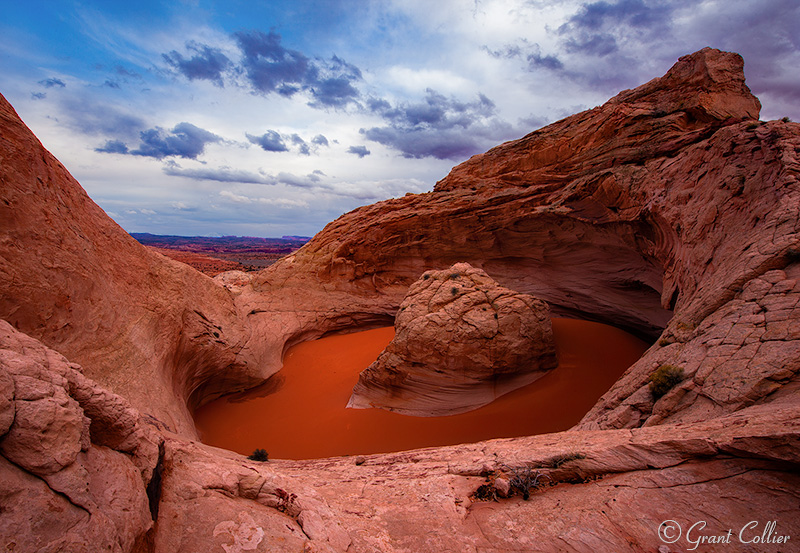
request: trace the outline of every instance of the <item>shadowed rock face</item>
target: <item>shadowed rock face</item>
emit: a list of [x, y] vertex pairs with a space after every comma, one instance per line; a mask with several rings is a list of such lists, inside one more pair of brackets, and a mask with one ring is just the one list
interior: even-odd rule
[[414, 416], [437, 416], [455, 414], [475, 409], [492, 401], [501, 395], [532, 382], [557, 365], [555, 346], [547, 303], [526, 294], [520, 294], [500, 286], [483, 271], [460, 262], [443, 271], [428, 271], [412, 286], [400, 307], [395, 323], [396, 336], [376, 361], [361, 373], [348, 405], [352, 408], [379, 407]]
[[[708, 535], [738, 531], [759, 516], [753, 538], [775, 519], [778, 534], [798, 539], [800, 433], [800, 124], [756, 121], [759, 103], [745, 87], [740, 56], [707, 49], [681, 59], [668, 74], [603, 104], [477, 156], [458, 167], [430, 193], [369, 205], [335, 220], [308, 245], [252, 279], [229, 282], [230, 290], [138, 246], [93, 204], [63, 167], [41, 146], [4, 101], [0, 105], [0, 314], [12, 325], [0, 326], [0, 533], [2, 546], [26, 549], [176, 553], [203, 550], [366, 552], [437, 551], [637, 551], [659, 549], [658, 526], [669, 519], [684, 526], [708, 520]], [[259, 463], [185, 439], [194, 435], [185, 401], [200, 401], [278, 371], [285, 346], [339, 328], [392, 321], [409, 287], [425, 270], [445, 268], [462, 259], [489, 272], [501, 285], [546, 299], [555, 313], [578, 313], [660, 338], [574, 429], [561, 433], [368, 457]], [[516, 496], [496, 502], [478, 502], [472, 493], [509, 469], [537, 472], [557, 486], [535, 490], [527, 503]], [[647, 379], [663, 363], [681, 366], [685, 378], [660, 398], [653, 398]], [[740, 545], [734, 544], [702, 544], [703, 551], [729, 551]], [[669, 547], [684, 551], [693, 545], [683, 540]], [[176, 437], [149, 412], [183, 435]]]

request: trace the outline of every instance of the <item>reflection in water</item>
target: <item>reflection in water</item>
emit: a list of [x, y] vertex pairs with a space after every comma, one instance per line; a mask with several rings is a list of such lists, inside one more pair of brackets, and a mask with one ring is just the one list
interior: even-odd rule
[[467, 413], [443, 417], [412, 417], [375, 409], [357, 410], [345, 408], [359, 373], [374, 361], [393, 336], [395, 330], [390, 327], [328, 337], [296, 345], [287, 351], [282, 371], [254, 390], [220, 398], [202, 407], [195, 414], [195, 421], [204, 443], [247, 454], [258, 448], [267, 449], [270, 458], [306, 459], [333, 456], [397, 451], [422, 447], [473, 442], [491, 438], [523, 436], [565, 430], [576, 424], [597, 400], [648, 347], [646, 343], [616, 328], [592, 322], [566, 319], [552, 319], [560, 366], [535, 382], [503, 396], [489, 405]]

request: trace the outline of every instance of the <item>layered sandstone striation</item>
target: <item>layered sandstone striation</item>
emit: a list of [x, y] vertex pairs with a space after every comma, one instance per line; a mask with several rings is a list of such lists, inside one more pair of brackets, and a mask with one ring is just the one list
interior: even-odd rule
[[[254, 277], [212, 280], [137, 245], [94, 205], [62, 166], [37, 141], [3, 100], [0, 108], [0, 317], [11, 324], [0, 326], [0, 533], [5, 549], [40, 551], [314, 551], [351, 553], [417, 551], [678, 551], [693, 548], [684, 538], [674, 544], [662, 543], [656, 530], [667, 519], [684, 527], [706, 520], [706, 535], [732, 534], [731, 543], [702, 543], [703, 551], [758, 550], [752, 541], [774, 519], [777, 534], [796, 541], [800, 458], [800, 308], [800, 124], [758, 121], [758, 102], [745, 85], [740, 56], [706, 48], [682, 59], [665, 75], [597, 107], [500, 146], [455, 168], [432, 192], [378, 203], [342, 216], [300, 250]], [[547, 300], [554, 312], [609, 322], [655, 338], [655, 343], [574, 429], [562, 433], [366, 457], [260, 463], [194, 442], [187, 405], [276, 372], [286, 346], [336, 329], [392, 321], [410, 285], [429, 269], [444, 269], [461, 260], [486, 271], [503, 286]], [[552, 484], [533, 490], [527, 502], [519, 494], [486, 503], [473, 493], [487, 486], [505, 494], [501, 482], [516, 470]], [[665, 363], [682, 368], [684, 378], [658, 399], [649, 390], [648, 377]], [[737, 543], [739, 532], [756, 518], [757, 527], [743, 531], [750, 544]]]
[[361, 373], [348, 405], [352, 408], [378, 407], [415, 416], [439, 416], [461, 413], [485, 405], [501, 395], [532, 382], [557, 365], [555, 346], [547, 303], [526, 294], [521, 294], [500, 286], [486, 272], [464, 263], [458, 263], [443, 271], [427, 271], [412, 286], [400, 306], [395, 323], [396, 336], [376, 361]]

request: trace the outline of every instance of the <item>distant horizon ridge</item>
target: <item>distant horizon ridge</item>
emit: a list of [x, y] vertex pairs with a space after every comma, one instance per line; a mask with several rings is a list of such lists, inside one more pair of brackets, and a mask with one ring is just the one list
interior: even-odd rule
[[130, 235], [138, 240], [139, 237], [166, 238], [197, 239], [203, 239], [208, 240], [221, 239], [262, 240], [303, 240], [307, 241], [311, 239], [311, 236], [293, 235], [284, 235], [280, 237], [265, 237], [249, 236], [227, 235], [214, 236], [200, 235], [184, 235], [168, 234], [164, 235], [145, 232], [129, 232]]

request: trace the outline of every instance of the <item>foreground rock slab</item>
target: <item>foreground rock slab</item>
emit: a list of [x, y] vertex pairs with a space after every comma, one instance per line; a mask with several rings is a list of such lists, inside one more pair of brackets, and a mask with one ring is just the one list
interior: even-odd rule
[[546, 303], [527, 294], [521, 294], [500, 286], [484, 271], [462, 262], [442, 271], [428, 271], [412, 286], [400, 306], [395, 323], [396, 336], [376, 361], [361, 373], [347, 407], [354, 408], [378, 407], [410, 415], [423, 416], [439, 416], [459, 413], [478, 408], [506, 393], [532, 382], [557, 365], [555, 346], [550, 319], [550, 311]]
[[7, 322], [0, 320], [0, 422], [0, 536], [0, 546], [6, 551], [97, 551], [130, 552], [144, 544], [153, 525], [147, 489], [159, 460], [159, 445], [162, 439], [124, 399], [104, 389], [83, 375], [81, 368], [36, 340], [13, 329]]

